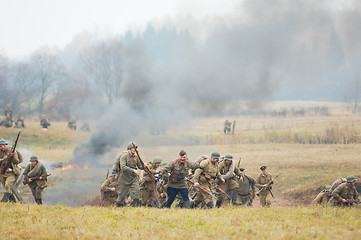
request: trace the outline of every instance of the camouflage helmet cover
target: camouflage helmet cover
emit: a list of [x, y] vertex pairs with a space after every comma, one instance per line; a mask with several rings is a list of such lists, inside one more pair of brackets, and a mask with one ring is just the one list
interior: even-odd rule
[[232, 154], [228, 153], [227, 153], [224, 158], [226, 160], [233, 160], [233, 158]]
[[348, 183], [353, 182], [357, 180], [355, 176], [352, 175], [347, 177], [347, 181]]
[[0, 139], [0, 145], [8, 145], [7, 141], [4, 139]]
[[154, 165], [156, 163], [161, 163], [162, 162], [161, 158], [157, 156], [158, 157], [154, 157], [153, 161]]
[[133, 148], [133, 143], [136, 148], [138, 148], [138, 146], [133, 142], [129, 142], [127, 148], [128, 150], [132, 148]]
[[220, 154], [218, 152], [214, 152], [211, 154], [211, 158], [214, 159], [219, 159], [220, 158]]
[[37, 161], [38, 163], [38, 158], [35, 156], [31, 156], [30, 161]]
[[331, 185], [327, 185], [324, 190], [327, 192], [330, 192], [332, 187]]

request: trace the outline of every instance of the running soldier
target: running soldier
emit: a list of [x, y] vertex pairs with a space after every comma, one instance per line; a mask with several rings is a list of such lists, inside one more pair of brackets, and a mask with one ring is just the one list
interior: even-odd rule
[[272, 188], [271, 184], [272, 185], [274, 180], [271, 175], [267, 173], [266, 166], [263, 166], [259, 169], [263, 172], [257, 177], [256, 182], [256, 187], [258, 187], [260, 191], [259, 192], [260, 202], [262, 207], [270, 207], [271, 205], [270, 192]]
[[245, 170], [244, 168], [240, 168], [241, 176], [238, 181], [239, 187], [237, 193], [238, 193], [237, 200], [237, 204], [241, 205], [242, 206], [248, 206], [252, 207], [253, 203], [253, 200], [255, 196], [255, 185], [256, 181], [251, 177], [245, 174]]
[[[142, 204], [143, 206], [154, 207], [156, 206], [155, 202], [156, 202], [156, 182], [152, 181], [149, 176], [148, 174], [145, 174], [142, 179], [140, 187], [141, 193]], [[162, 161], [159, 157], [155, 157], [152, 162], [150, 162], [147, 166], [153, 176], [159, 173], [158, 169]]]

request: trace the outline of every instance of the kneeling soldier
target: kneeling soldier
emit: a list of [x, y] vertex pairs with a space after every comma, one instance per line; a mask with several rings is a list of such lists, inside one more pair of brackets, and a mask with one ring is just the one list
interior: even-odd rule
[[313, 205], [323, 205], [327, 204], [331, 197], [331, 190], [332, 186], [331, 185], [327, 185], [324, 190], [321, 191], [317, 196], [311, 203]]
[[[156, 195], [154, 195], [158, 193], [155, 192], [156, 184], [155, 182], [151, 180], [148, 174], [145, 174], [142, 181], [140, 188], [141, 192], [142, 204], [144, 206], [151, 206], [149, 207], [155, 206], [154, 204], [156, 200]], [[153, 176], [158, 173], [159, 173], [159, 170], [157, 170], [159, 167], [162, 161], [159, 157], [155, 157], [152, 162], [150, 162], [147, 166]]]
[[37, 204], [42, 204], [42, 192], [45, 187], [47, 187], [47, 173], [45, 168], [41, 162], [39, 162], [37, 157], [33, 155], [30, 159], [30, 163], [26, 168], [23, 173], [25, 182], [28, 182], [29, 187], [31, 190]]
[[348, 176], [347, 179], [347, 183], [343, 183], [338, 186], [332, 193], [332, 197], [330, 201], [334, 203], [335, 206], [352, 206], [354, 202], [355, 203], [360, 203], [360, 201], [358, 197], [358, 193], [355, 187], [355, 184], [357, 179], [353, 176]]
[[118, 194], [116, 190], [118, 185], [117, 179], [117, 175], [115, 171], [113, 171], [109, 178], [106, 179], [106, 180], [101, 187], [102, 202], [101, 203], [102, 206], [110, 206], [114, 204], [115, 203], [118, 196]]

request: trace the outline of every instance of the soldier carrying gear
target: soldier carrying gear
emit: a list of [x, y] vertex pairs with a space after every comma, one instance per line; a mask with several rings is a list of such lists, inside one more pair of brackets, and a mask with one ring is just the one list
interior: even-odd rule
[[[145, 174], [141, 183], [140, 187], [141, 193], [142, 205], [151, 207], [155, 206], [156, 198], [156, 191], [155, 187], [156, 187], [154, 183], [147, 174]], [[153, 176], [159, 173], [158, 169], [162, 161], [159, 157], [155, 157], [152, 162], [150, 162], [147, 166]]]
[[331, 184], [331, 188], [330, 190], [332, 194], [333, 190], [335, 190], [340, 184], [348, 182], [347, 181], [347, 179], [345, 178], [340, 178], [336, 180]]
[[42, 117], [40, 121], [40, 125], [41, 125], [43, 129], [49, 129], [47, 128], [51, 125], [49, 121], [45, 116], [46, 115], [42, 115]]
[[274, 180], [271, 175], [267, 173], [266, 166], [263, 166], [259, 169], [263, 172], [257, 177], [256, 182], [256, 187], [257, 187], [260, 189], [258, 190], [265, 189], [259, 192], [260, 202], [263, 208], [264, 207], [270, 207], [271, 203], [270, 195], [271, 193], [270, 191], [272, 187], [271, 184], [273, 184]]
[[331, 197], [331, 190], [332, 186], [331, 185], [327, 185], [317, 196], [311, 203], [313, 205], [323, 205], [328, 203]]
[[227, 119], [224, 124], [224, 134], [230, 133], [231, 131], [231, 127], [232, 123]]
[[[218, 169], [222, 177], [225, 181], [223, 184], [221, 181], [217, 181], [218, 186], [225, 192], [231, 191], [232, 193], [232, 204], [236, 205], [237, 199], [237, 190], [239, 186], [239, 185], [235, 180], [235, 175], [238, 175], [240, 178], [242, 175], [238, 168], [235, 167], [235, 163], [234, 163], [232, 154], [228, 153], [227, 153], [224, 158], [225, 159], [218, 164]], [[216, 196], [220, 200], [216, 202], [216, 206], [219, 207], [223, 204], [226, 206], [229, 205], [229, 201], [227, 200], [227, 196], [219, 190], [216, 191], [217, 195]]]
[[30, 158], [30, 163], [25, 169], [23, 173], [24, 176], [24, 180], [28, 182], [29, 187], [31, 190], [35, 200], [38, 205], [42, 205], [42, 193], [44, 188], [47, 187], [47, 176], [48, 176], [45, 168], [41, 162], [40, 163], [38, 159], [35, 155]]
[[74, 118], [70, 118], [72, 119], [68, 122], [68, 127], [73, 130], [75, 131], [77, 127], [76, 126], [76, 120]]
[[116, 190], [118, 186], [117, 178], [118, 176], [116, 172], [114, 171], [112, 171], [111, 175], [108, 177], [102, 185], [101, 188], [101, 194], [103, 194], [102, 199], [103, 201], [102, 205], [105, 206], [110, 206], [114, 204], [118, 196], [118, 194]]
[[241, 176], [238, 181], [239, 187], [237, 191], [238, 194], [237, 199], [237, 203], [239, 202], [240, 205], [245, 206], [252, 206], [254, 197], [255, 197], [255, 185], [256, 181], [251, 177], [245, 174], [245, 170], [244, 168], [240, 168]]
[[11, 163], [10, 167], [5, 170], [4, 174], [0, 174], [0, 180], [3, 185], [5, 189], [4, 191], [4, 195], [1, 201], [2, 202], [8, 202], [10, 198], [11, 199], [15, 199], [12, 195], [12, 190], [11, 188], [20, 174], [21, 172], [21, 168], [17, 165], [21, 162], [20, 161], [16, 150], [12, 154], [11, 152], [11, 148], [8, 144], [6, 140], [2, 139], [0, 139], [0, 166], [3, 166], [2, 165], [7, 158], [10, 152], [10, 159]]
[[351, 175], [347, 177], [347, 182], [345, 183], [340, 184], [332, 193], [332, 197], [330, 200], [331, 204], [333, 202], [334, 206], [352, 206], [354, 202], [355, 203], [360, 203], [359, 196], [358, 198], [358, 193], [355, 187], [355, 184], [357, 180], [356, 177]]
[[201, 186], [207, 191], [198, 191], [196, 196], [193, 202], [193, 207], [196, 207], [204, 200], [208, 208], [213, 208], [214, 206], [212, 198], [207, 192], [211, 192], [212, 186], [217, 178], [218, 178], [220, 182], [225, 183], [225, 181], [219, 172], [218, 167], [218, 162], [221, 155], [217, 152], [213, 152], [210, 159], [203, 160], [200, 164], [198, 169], [196, 169], [193, 179], [195, 188]]
[[[191, 205], [188, 194], [188, 186], [186, 182], [185, 177], [189, 175], [189, 170], [195, 169], [197, 167], [196, 164], [189, 162], [185, 151], [181, 150], [177, 159], [169, 163], [161, 170], [164, 180], [168, 182], [167, 192], [168, 198], [165, 204], [166, 207], [170, 208], [177, 194], [180, 193], [182, 197], [184, 205], [188, 209]], [[169, 176], [168, 178], [168, 174], [170, 174]]]
[[[116, 206], [119, 207], [124, 206], [125, 198], [128, 192], [128, 190], [133, 201], [131, 206], [138, 206], [140, 203], [140, 196], [139, 177], [141, 173], [140, 170], [144, 170], [144, 166], [141, 163], [137, 155], [136, 154], [136, 150], [133, 146], [133, 142], [130, 142], [127, 148], [128, 152], [122, 155], [120, 159], [120, 171], [118, 179], [118, 197], [116, 202]], [[134, 144], [136, 148], [138, 147]]]

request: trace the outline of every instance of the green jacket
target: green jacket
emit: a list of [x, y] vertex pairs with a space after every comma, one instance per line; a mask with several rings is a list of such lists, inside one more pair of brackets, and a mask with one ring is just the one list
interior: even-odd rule
[[130, 184], [134, 182], [134, 181], [138, 181], [139, 179], [138, 175], [135, 174], [133, 170], [136, 169], [144, 170], [144, 168], [139, 159], [136, 155], [132, 156], [128, 151], [127, 153], [122, 155], [120, 159], [120, 172], [118, 180], [118, 184]]
[[344, 199], [359, 200], [358, 195], [358, 193], [355, 187], [353, 186], [349, 187], [348, 185], [347, 187], [347, 183], [341, 183], [332, 193], [332, 198], [337, 201], [340, 202]]
[[[35, 182], [30, 182], [28, 183], [29, 185], [34, 184], [36, 184], [42, 188], [45, 188], [47, 185], [47, 178], [45, 177], [45, 178], [37, 180], [33, 181]], [[28, 165], [25, 169], [23, 173], [24, 176], [24, 180], [28, 181], [29, 179], [28, 174], [33, 168], [31, 164], [28, 164]], [[47, 174], [47, 172], [44, 166], [41, 166], [40, 170], [32, 177], [35, 177], [46, 176]], [[38, 163], [39, 165], [39, 162]]]
[[[181, 164], [177, 159], [169, 163], [162, 169], [163, 171], [163, 176], [166, 178], [169, 178], [168, 185], [168, 187], [170, 187], [178, 189], [184, 188], [188, 188], [188, 186], [186, 182], [185, 177], [189, 175], [189, 170], [196, 169], [197, 165], [194, 163], [189, 162], [188, 160], [183, 164]], [[171, 175], [168, 177], [168, 173]]]
[[237, 181], [239, 185], [238, 192], [239, 195], [244, 196], [249, 195], [251, 191], [254, 192], [255, 192], [255, 180], [253, 178], [246, 175], [243, 177], [242, 175], [241, 178], [243, 178], [243, 181], [239, 180], [240, 181]]

